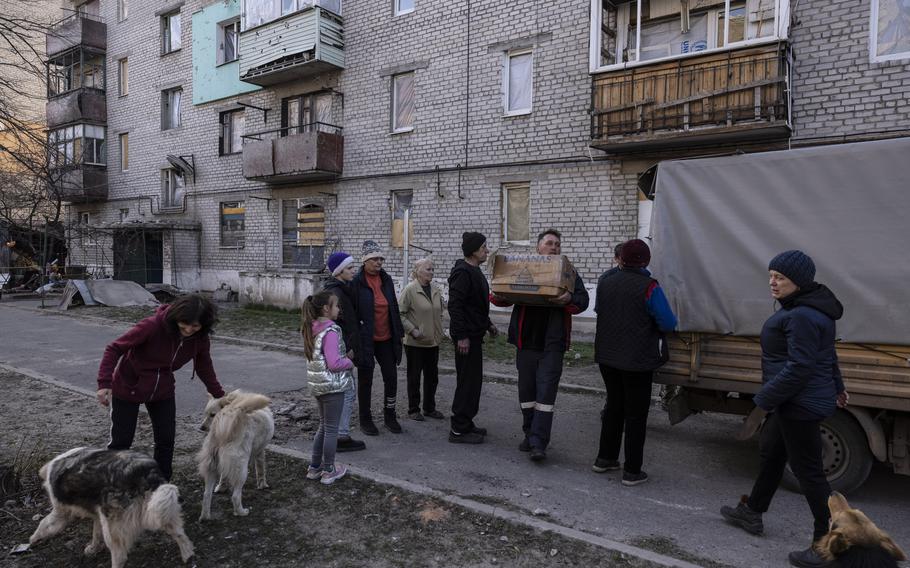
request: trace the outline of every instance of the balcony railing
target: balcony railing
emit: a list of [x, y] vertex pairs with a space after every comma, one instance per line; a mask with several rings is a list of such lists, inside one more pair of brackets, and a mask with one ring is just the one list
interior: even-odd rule
[[49, 196], [52, 200], [59, 199], [64, 202], [75, 203], [88, 203], [104, 201], [108, 199], [108, 181], [106, 168], [102, 166], [96, 166], [85, 164], [77, 164], [53, 170], [48, 190]]
[[51, 25], [46, 35], [46, 53], [49, 58], [77, 46], [91, 47], [102, 51], [106, 50], [106, 25], [101, 17], [82, 13], [76, 13]]
[[343, 142], [342, 127], [322, 122], [315, 122], [309, 124], [270, 130], [244, 135], [243, 153], [243, 171], [244, 177], [272, 183], [280, 183], [298, 181], [315, 181], [335, 178], [342, 173], [343, 157]]
[[742, 50], [600, 74], [593, 79], [592, 108], [592, 146], [611, 152], [620, 152], [661, 148], [694, 143], [718, 143], [786, 136], [789, 132], [789, 62], [786, 47], [771, 47]]

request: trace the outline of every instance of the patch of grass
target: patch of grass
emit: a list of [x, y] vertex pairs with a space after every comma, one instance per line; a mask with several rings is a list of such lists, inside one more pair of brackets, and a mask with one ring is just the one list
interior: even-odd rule
[[681, 560], [702, 566], [706, 568], [731, 568], [730, 565], [721, 563], [689, 553], [680, 547], [673, 538], [654, 535], [643, 537], [634, 538], [630, 543], [634, 546], [652, 551]]
[[256, 312], [276, 312], [288, 314], [295, 314], [299, 316], [301, 312], [301, 308], [290, 309], [264, 304], [249, 303], [244, 305], [239, 309]]

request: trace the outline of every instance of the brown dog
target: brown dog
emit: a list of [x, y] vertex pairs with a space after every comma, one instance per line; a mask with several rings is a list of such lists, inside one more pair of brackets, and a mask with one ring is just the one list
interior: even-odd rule
[[844, 496], [835, 491], [829, 497], [828, 502], [831, 518], [829, 532], [819, 540], [816, 546], [817, 551], [828, 561], [836, 560], [841, 568], [897, 568], [897, 561], [906, 560], [906, 556], [899, 546], [895, 544], [888, 534], [881, 530], [860, 510], [851, 508]]

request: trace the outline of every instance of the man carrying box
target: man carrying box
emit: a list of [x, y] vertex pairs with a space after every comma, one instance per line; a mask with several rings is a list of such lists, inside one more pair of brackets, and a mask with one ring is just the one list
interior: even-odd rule
[[[576, 273], [573, 289], [549, 301], [552, 306], [518, 305], [513, 309], [509, 326], [508, 341], [517, 347], [516, 365], [519, 379], [519, 399], [522, 412], [525, 437], [519, 446], [520, 451], [530, 452], [531, 461], [543, 461], [546, 457], [546, 449], [550, 439], [554, 406], [562, 370], [564, 354], [570, 344], [571, 316], [583, 312], [589, 305], [589, 296], [580, 277]], [[549, 229], [538, 235], [537, 253], [541, 255], [561, 255], [561, 234], [556, 229]], [[498, 306], [507, 306], [512, 304], [503, 298], [493, 295], [492, 302]]]

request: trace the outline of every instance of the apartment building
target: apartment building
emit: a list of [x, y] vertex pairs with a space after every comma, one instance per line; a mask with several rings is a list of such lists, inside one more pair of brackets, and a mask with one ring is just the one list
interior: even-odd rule
[[495, 251], [528, 251], [540, 230], [553, 226], [563, 231], [563, 249], [589, 284], [611, 263], [613, 245], [637, 234], [647, 223], [649, 204], [642, 194], [650, 167], [661, 159], [908, 135], [910, 75], [910, 8], [898, 0], [809, 2], [778, 0], [591, 0], [522, 2], [413, 0], [176, 0], [92, 0], [48, 37], [49, 76], [66, 78], [65, 86], [49, 93], [48, 126], [59, 163], [72, 171], [74, 182], [67, 196], [73, 261], [124, 279], [168, 282], [187, 289], [213, 289], [225, 282], [249, 300], [295, 306], [312, 289], [314, 276], [334, 249], [357, 253], [364, 238], [385, 246], [388, 270], [401, 280], [406, 258], [432, 253], [443, 275], [460, 254], [460, 234], [467, 229], [483, 231]]

